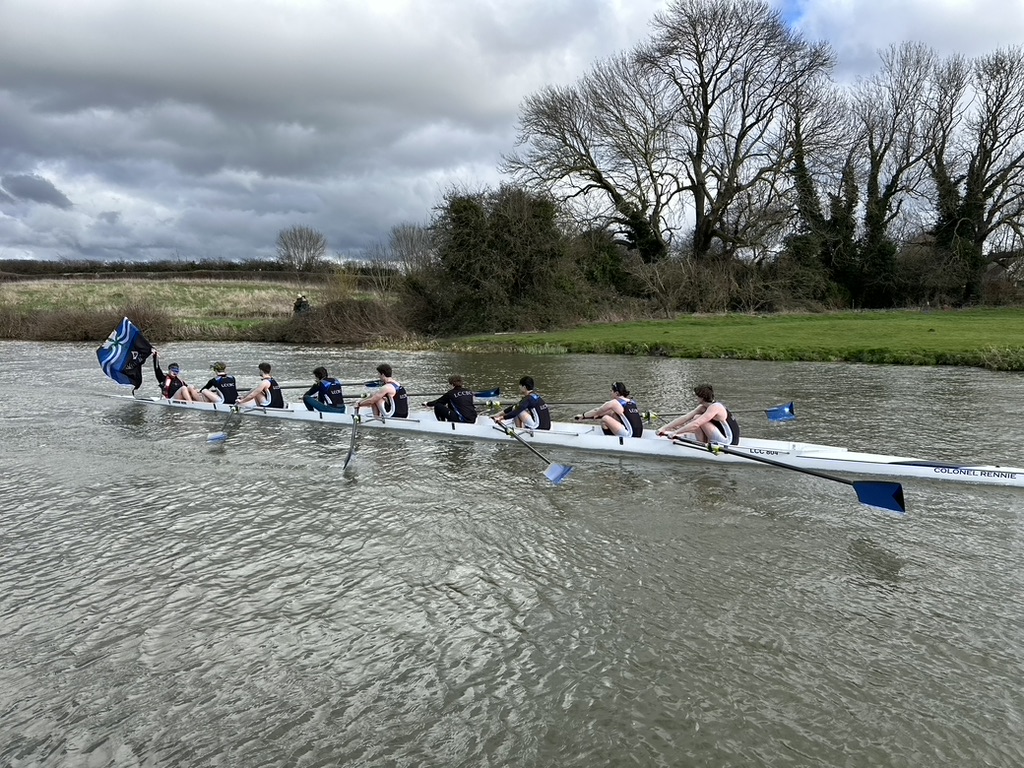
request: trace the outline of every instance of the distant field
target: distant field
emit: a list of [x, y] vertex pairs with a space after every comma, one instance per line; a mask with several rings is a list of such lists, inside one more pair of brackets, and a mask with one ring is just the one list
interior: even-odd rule
[[968, 365], [1000, 370], [1024, 370], [1024, 309], [991, 308], [954, 311], [847, 312], [819, 314], [688, 316], [672, 320], [584, 326], [568, 330], [540, 333], [473, 336], [460, 340], [459, 345], [472, 349], [512, 349], [542, 353], [564, 352], [657, 355], [694, 358], [724, 358], [778, 360], [843, 361], [919, 365]]
[[[773, 360], [837, 361], [915, 365], [962, 365], [1024, 372], [1024, 308], [985, 308], [955, 311], [844, 312], [815, 314], [684, 316], [670, 320], [592, 324], [552, 332], [479, 335], [454, 339], [426, 340], [396, 328], [389, 335], [387, 344], [484, 352], [523, 351], [540, 354], [595, 353]], [[171, 321], [165, 337], [178, 339], [231, 338], [309, 343], [372, 343], [370, 333], [338, 337], [338, 329], [354, 329], [361, 324], [375, 329], [377, 321], [355, 316], [309, 332], [319, 316], [314, 312], [291, 336], [272, 327], [291, 318], [296, 294], [302, 292], [315, 308], [341, 296], [367, 297], [342, 278], [324, 277], [304, 283], [195, 279], [38, 280], [0, 284], [0, 312], [32, 318], [80, 312], [100, 316], [138, 305], [167, 314]], [[67, 340], [70, 334], [65, 325], [86, 322], [76, 316], [29, 336], [17, 323], [1, 337]]]
[[114, 280], [39, 280], [20, 282], [0, 283], [0, 305], [19, 311], [41, 311], [71, 309], [90, 311], [107, 311], [133, 304], [146, 304], [160, 308], [180, 320], [201, 322], [232, 319], [237, 320], [277, 318], [290, 316], [297, 293], [304, 293], [315, 307], [325, 290], [323, 281], [306, 285], [290, 283], [246, 282], [231, 280], [188, 279], [152, 280], [127, 278]]

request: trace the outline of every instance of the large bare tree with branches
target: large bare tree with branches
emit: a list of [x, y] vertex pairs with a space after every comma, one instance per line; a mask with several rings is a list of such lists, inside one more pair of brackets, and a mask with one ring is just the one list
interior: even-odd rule
[[506, 158], [503, 169], [514, 174], [518, 182], [548, 191], [590, 213], [592, 222], [616, 229], [647, 263], [663, 257], [686, 216], [692, 216], [693, 226], [684, 238], [698, 257], [709, 253], [716, 242], [726, 254], [758, 243], [769, 228], [777, 226], [779, 181], [785, 174], [788, 158], [782, 114], [800, 86], [831, 68], [831, 53], [825, 44], [809, 44], [789, 29], [779, 13], [762, 0], [678, 0], [655, 18], [652, 42], [600, 65], [573, 87], [549, 88], [526, 100], [521, 116], [519, 141], [522, 150]]
[[278, 259], [285, 267], [298, 271], [314, 271], [324, 266], [327, 249], [327, 241], [325, 236], [318, 231], [308, 226], [297, 225], [281, 230], [278, 235], [276, 245]]
[[716, 242], [728, 253], [753, 245], [763, 224], [759, 214], [770, 209], [791, 163], [784, 114], [806, 85], [832, 68], [832, 53], [825, 43], [809, 43], [789, 28], [779, 12], [761, 0], [679, 0], [654, 19], [655, 36], [651, 44], [638, 53], [642, 61], [672, 86], [677, 116], [671, 127], [674, 154], [683, 160], [683, 186], [689, 193], [694, 219], [692, 253], [698, 257], [708, 254]]
[[548, 192], [560, 200], [570, 202], [586, 227], [606, 228], [614, 232], [628, 248], [636, 250], [644, 262], [655, 262], [666, 254], [672, 226], [668, 216], [681, 191], [678, 182], [678, 164], [667, 141], [674, 115], [667, 101], [665, 84], [631, 56], [621, 55], [599, 64], [573, 87], [549, 87], [526, 99], [521, 115], [519, 143], [523, 150], [506, 156], [501, 168], [529, 189]]
[[932, 80], [933, 95], [929, 124], [931, 131], [929, 167], [936, 189], [936, 246], [965, 266], [967, 273], [963, 301], [976, 301], [980, 294], [982, 277], [990, 258], [1000, 260], [1004, 265], [1021, 256], [1005, 248], [1005, 243], [1019, 242], [1024, 235], [1024, 47], [1003, 49], [969, 62], [958, 56], [950, 57], [935, 68]]

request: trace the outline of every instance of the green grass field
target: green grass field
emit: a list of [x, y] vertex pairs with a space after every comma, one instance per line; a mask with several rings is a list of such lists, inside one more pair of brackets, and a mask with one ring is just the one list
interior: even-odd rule
[[[670, 320], [590, 324], [553, 332], [479, 335], [455, 339], [403, 342], [404, 346], [481, 352], [522, 351], [540, 354], [591, 353], [770, 360], [841, 361], [914, 365], [967, 365], [999, 370], [1024, 370], [1024, 309], [1007, 308], [950, 311], [847, 312], [812, 314], [685, 316]], [[259, 340], [267, 322], [291, 318], [295, 294], [304, 292], [314, 307], [342, 294], [353, 295], [351, 286], [335, 280], [310, 280], [307, 284], [179, 278], [163, 280], [48, 280], [0, 283], [0, 308], [17, 313], [58, 313], [62, 311], [109, 312], [126, 306], [145, 305], [167, 313], [174, 321], [173, 337], [183, 339], [217, 338]]]
[[845, 361], [918, 365], [969, 365], [1001, 370], [1024, 370], [1024, 309], [976, 309], [959, 311], [934, 311], [850, 312], [819, 314], [689, 316], [673, 320], [582, 326], [568, 330], [543, 333], [511, 334], [467, 337], [454, 344], [469, 349], [501, 349], [543, 353], [563, 352], [656, 355], [695, 358], [725, 358], [774, 360]]

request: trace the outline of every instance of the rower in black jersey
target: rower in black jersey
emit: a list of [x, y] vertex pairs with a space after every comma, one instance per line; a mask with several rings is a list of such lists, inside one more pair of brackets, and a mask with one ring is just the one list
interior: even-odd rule
[[375, 418], [408, 418], [408, 396], [405, 387], [393, 378], [393, 368], [388, 364], [382, 362], [376, 369], [381, 378], [381, 385], [376, 392], [361, 400], [357, 404], [357, 408], [370, 407]]
[[543, 399], [535, 390], [534, 380], [529, 376], [524, 376], [518, 381], [522, 398], [516, 405], [506, 407], [503, 411], [492, 418], [500, 424], [507, 420], [514, 420], [515, 425], [521, 428], [535, 430], [551, 430], [551, 421], [549, 408]]
[[643, 432], [643, 421], [636, 402], [629, 397], [629, 391], [622, 382], [616, 382], [611, 386], [612, 398], [600, 406], [582, 413], [574, 418], [578, 420], [583, 419], [593, 419], [600, 420], [603, 432], [607, 435], [612, 435], [622, 437], [641, 437]]
[[475, 423], [477, 416], [474, 393], [466, 388], [462, 377], [458, 375], [452, 375], [448, 380], [451, 389], [439, 398], [424, 404], [428, 407], [432, 407], [438, 421], [446, 421], [462, 423]]
[[321, 411], [344, 413], [346, 409], [343, 398], [343, 387], [339, 380], [329, 375], [325, 367], [319, 366], [313, 372], [316, 381], [303, 396], [303, 401], [307, 409]]
[[226, 374], [226, 364], [222, 362], [216, 362], [211, 365], [214, 375], [199, 391], [199, 395], [207, 402], [229, 405], [236, 403], [238, 396], [237, 386], [235, 377]]
[[237, 401], [235, 405], [244, 405], [251, 403], [259, 407], [280, 408], [285, 407], [281, 388], [271, 374], [272, 367], [269, 363], [263, 362], [258, 365], [261, 375], [261, 380], [259, 384], [243, 397]]

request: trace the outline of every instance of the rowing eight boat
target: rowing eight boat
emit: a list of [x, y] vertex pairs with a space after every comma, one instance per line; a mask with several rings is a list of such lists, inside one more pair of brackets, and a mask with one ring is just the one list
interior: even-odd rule
[[[853, 451], [840, 447], [800, 442], [743, 437], [728, 453], [694, 450], [657, 436], [653, 430], [646, 430], [641, 438], [622, 438], [604, 435], [597, 425], [572, 422], [553, 422], [551, 431], [519, 431], [514, 436], [493, 428], [491, 420], [483, 415], [475, 425], [436, 421], [431, 411], [412, 412], [409, 418], [372, 419], [364, 410], [359, 421], [360, 430], [393, 430], [398, 432], [514, 443], [517, 438], [540, 447], [554, 447], [611, 454], [730, 464], [750, 464], [761, 458], [796, 469], [844, 473], [850, 475], [907, 478], [923, 478], [1002, 486], [1024, 487], [1024, 468], [959, 464]], [[283, 409], [253, 407], [237, 409], [240, 415], [301, 421], [313, 421], [347, 427], [353, 424], [353, 414], [306, 410], [304, 404], [293, 404]], [[237, 411], [233, 406], [172, 401], [157, 397], [136, 398], [129, 395], [111, 395], [117, 399], [148, 405], [212, 412], [222, 415]]]

